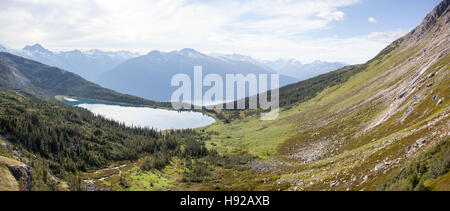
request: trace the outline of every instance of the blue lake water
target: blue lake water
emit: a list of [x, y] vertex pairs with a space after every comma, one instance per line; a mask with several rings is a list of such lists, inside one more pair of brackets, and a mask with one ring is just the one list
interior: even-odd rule
[[75, 106], [85, 108], [97, 115], [100, 115], [118, 122], [124, 123], [128, 126], [134, 126], [154, 128], [161, 130], [172, 129], [178, 129], [197, 128], [209, 125], [215, 123], [214, 119], [199, 112], [189, 112], [191, 111], [182, 112], [160, 109], [156, 109], [145, 107], [126, 106], [114, 104], [109, 104], [88, 100], [84, 100], [65, 98], [65, 103]]

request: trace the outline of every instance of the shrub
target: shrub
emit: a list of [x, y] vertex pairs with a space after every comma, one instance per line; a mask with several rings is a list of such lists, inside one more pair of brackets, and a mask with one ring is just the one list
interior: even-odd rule
[[144, 162], [141, 166], [141, 170], [146, 171], [150, 171], [148, 170], [155, 169], [160, 170], [170, 163], [170, 162], [168, 157], [161, 153], [157, 153], [152, 156], [144, 161]]
[[420, 191], [429, 190], [423, 183], [428, 179], [434, 179], [445, 174], [449, 172], [450, 164], [450, 143], [448, 139], [435, 147], [428, 152], [419, 157], [417, 160], [412, 162], [405, 167], [397, 174], [390, 178], [382, 185], [377, 189], [382, 190], [412, 191], [413, 190]]
[[208, 180], [211, 174], [210, 173], [210, 169], [209, 169], [207, 164], [200, 161], [196, 161], [188, 170], [184, 172], [183, 179], [184, 182], [195, 182], [199, 183], [203, 181]]
[[189, 140], [185, 142], [184, 156], [188, 158], [189, 157], [198, 158], [206, 156], [208, 153], [208, 151], [204, 143], [199, 141], [193, 140]]
[[126, 189], [128, 189], [130, 186], [126, 179], [122, 176], [124, 175], [122, 175], [121, 174], [120, 179], [119, 185]]

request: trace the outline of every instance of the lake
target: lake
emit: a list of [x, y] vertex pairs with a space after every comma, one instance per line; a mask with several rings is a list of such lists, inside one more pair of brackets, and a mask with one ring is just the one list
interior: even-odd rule
[[183, 111], [183, 112], [161, 109], [156, 109], [145, 107], [125, 106], [116, 104], [99, 102], [91, 100], [82, 100], [80, 99], [64, 98], [65, 103], [75, 106], [85, 108], [97, 115], [100, 115], [118, 122], [124, 123], [128, 126], [135, 126], [153, 128], [161, 130], [172, 129], [180, 129], [197, 128], [209, 125], [215, 123], [214, 119], [199, 112]]

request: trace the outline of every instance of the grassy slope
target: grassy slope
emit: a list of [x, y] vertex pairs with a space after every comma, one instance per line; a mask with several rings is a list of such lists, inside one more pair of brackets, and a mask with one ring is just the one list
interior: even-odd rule
[[[375, 190], [397, 174], [415, 158], [443, 143], [449, 135], [449, 80], [450, 57], [448, 53], [448, 34], [427, 35], [419, 41], [415, 38], [415, 33], [411, 33], [388, 47], [375, 58], [364, 65], [362, 71], [325, 89], [321, 89], [305, 102], [302, 97], [284, 105], [279, 117], [276, 121], [263, 121], [254, 116], [235, 120], [228, 124], [219, 121], [214, 125], [201, 129], [212, 134], [207, 146], [223, 153], [238, 154], [248, 152], [262, 158], [255, 164], [251, 164], [252, 169], [245, 169], [240, 171], [215, 167], [212, 179], [201, 184], [185, 184], [180, 181], [180, 172], [172, 171], [175, 165], [147, 174], [140, 174], [139, 178], [130, 178], [132, 183], [144, 178], [162, 177], [163, 183], [174, 189], [215, 190]], [[426, 183], [433, 190], [445, 190], [448, 186], [448, 173]], [[422, 138], [427, 140], [424, 145], [411, 154], [405, 153], [405, 148], [412, 145]], [[303, 96], [295, 94], [296, 89], [295, 85], [289, 88], [290, 96]], [[148, 190], [148, 184], [144, 183], [138, 190]], [[135, 175], [138, 170], [132, 170], [127, 173]], [[382, 163], [378, 171], [374, 168]], [[436, 103], [442, 98], [441, 104]], [[434, 77], [428, 77], [434, 72]]]
[[[213, 147], [221, 153], [239, 153], [246, 151], [264, 159], [277, 153], [277, 146], [285, 141], [295, 133], [295, 123], [288, 121], [261, 121], [258, 116], [260, 111], [255, 111], [256, 115], [251, 115], [244, 118], [238, 118], [234, 120], [233, 124], [227, 124], [223, 122], [219, 122], [207, 128], [207, 132], [216, 132], [220, 135], [212, 138], [214, 139], [208, 144]], [[344, 67], [332, 72], [328, 73], [291, 85], [284, 87], [280, 89], [280, 104], [282, 111], [279, 120], [299, 112], [307, 107], [297, 107], [300, 103], [310, 102], [305, 104], [314, 107], [315, 103], [312, 100], [330, 87], [334, 87], [336, 84], [340, 84], [350, 79], [349, 78], [365, 69], [367, 65], [356, 65]], [[239, 112], [240, 111], [234, 111], [230, 113]]]
[[[370, 63], [366, 71], [351, 78], [347, 83], [341, 84], [327, 88], [312, 99], [288, 109], [283, 109], [278, 119], [274, 121], [262, 121], [257, 117], [252, 117], [245, 119], [236, 120], [231, 124], [227, 124], [219, 122], [207, 128], [207, 131], [219, 132], [219, 136], [214, 137], [209, 146], [215, 145], [219, 152], [233, 152], [248, 151], [256, 155], [263, 157], [267, 157], [267, 155], [274, 155], [279, 144], [284, 142], [295, 134], [295, 129], [301, 126], [293, 117], [308, 112], [313, 112], [316, 117], [326, 109], [317, 109], [318, 105], [328, 104], [329, 105], [334, 103], [334, 107], [326, 107], [327, 112], [337, 111], [344, 106], [350, 104], [354, 104], [361, 101], [377, 90], [373, 90], [369, 92], [360, 93], [349, 97], [343, 95], [352, 91], [352, 89], [360, 89], [366, 82], [377, 75], [381, 71], [371, 71], [379, 69], [375, 65], [381, 58]], [[386, 66], [394, 62], [388, 61]], [[303, 121], [304, 125], [308, 123]], [[392, 52], [394, 55], [396, 52]]]
[[[410, 158], [405, 153], [405, 147], [413, 144], [421, 138], [427, 138], [427, 144], [416, 153], [413, 157], [444, 141], [448, 137], [449, 113], [448, 105], [450, 57], [448, 53], [448, 34], [436, 37], [428, 36], [417, 42], [411, 34], [393, 44], [376, 58], [367, 63], [364, 71], [350, 78], [347, 82], [328, 88], [310, 100], [282, 111], [278, 120], [270, 122], [262, 122], [257, 117], [234, 121], [230, 124], [218, 123], [205, 129], [220, 134], [213, 137], [208, 146], [222, 152], [238, 152], [247, 151], [259, 156], [267, 161], [276, 162], [270, 173], [262, 174], [256, 171], [230, 172], [224, 176], [222, 181], [214, 181], [230, 189], [293, 189], [298, 190], [307, 189], [330, 189], [351, 190], [374, 189], [399, 171], [400, 167], [405, 166]], [[308, 149], [316, 149], [326, 156], [315, 161], [303, 164], [303, 160], [293, 160], [291, 156], [306, 157], [317, 152], [303, 153]], [[277, 178], [270, 187], [261, 182], [264, 178]], [[389, 163], [379, 171], [374, 171], [374, 167], [384, 162]], [[426, 71], [414, 80], [422, 69]], [[447, 182], [445, 175], [440, 181]], [[405, 97], [399, 97], [406, 90]], [[433, 77], [427, 77], [433, 73], [437, 74]], [[436, 103], [442, 98], [441, 105]], [[247, 184], [240, 183], [247, 180]]]
[[18, 191], [19, 189], [19, 185], [17, 181], [13, 176], [7, 167], [1, 164], [0, 165], [0, 190], [5, 191]]
[[[402, 127], [385, 130], [396, 124], [392, 121], [388, 122], [377, 130], [366, 136], [354, 138], [348, 137], [362, 129], [360, 125], [373, 118], [385, 108], [384, 106], [374, 106], [362, 112], [348, 113], [348, 116], [338, 114], [353, 104], [348, 102], [359, 102], [355, 99], [363, 99], [368, 93], [362, 93], [344, 98], [338, 93], [347, 93], [354, 87], [358, 87], [365, 79], [373, 77], [373, 72], [366, 72], [352, 78], [348, 83], [341, 86], [329, 88], [311, 101], [302, 104], [289, 110], [282, 112], [279, 120], [272, 122], [264, 122], [256, 118], [236, 121], [228, 125], [219, 122], [206, 130], [218, 132], [219, 136], [213, 136], [212, 142], [207, 145], [222, 152], [238, 152], [247, 151], [266, 159], [283, 161], [287, 159], [293, 148], [304, 145], [309, 147], [308, 143], [320, 140], [311, 140], [314, 133], [320, 133], [324, 139], [332, 137], [336, 134], [343, 137], [351, 140], [327, 159], [304, 165], [299, 165], [294, 161], [294, 167], [280, 167], [275, 170], [284, 171], [282, 174], [255, 176], [256, 172], [241, 172], [240, 177], [242, 181], [251, 179], [256, 182], [249, 189], [265, 189], [270, 187], [261, 186], [262, 177], [277, 177], [279, 182], [281, 178], [290, 178], [294, 181], [302, 180], [307, 181], [316, 181], [311, 177], [319, 175], [321, 180], [336, 180], [342, 177], [328, 177], [332, 175], [344, 172], [348, 169], [353, 169], [354, 174], [347, 172], [349, 177], [354, 176], [357, 182], [363, 180], [361, 172], [366, 172], [368, 176], [373, 167], [387, 158], [393, 159], [402, 156], [404, 147], [418, 139], [420, 135], [424, 135], [429, 131], [420, 131], [415, 135], [400, 137], [401, 141], [384, 149], [379, 147], [402, 132], [412, 131], [427, 123], [430, 119], [448, 112], [448, 100], [434, 109], [434, 112], [430, 111], [429, 118], [423, 118], [413, 125], [408, 127]], [[243, 184], [232, 178], [227, 178], [222, 182], [232, 188], [241, 189]], [[444, 86], [450, 82], [447, 80], [434, 90], [442, 96], [449, 96], [448, 87]], [[388, 177], [378, 176], [368, 188], [373, 189]], [[326, 185], [315, 185], [305, 189], [328, 189]], [[448, 117], [438, 123], [442, 126], [448, 123]], [[364, 163], [360, 163], [360, 157], [367, 159]], [[315, 108], [315, 105], [324, 105], [328, 105], [321, 108]], [[328, 118], [336, 118], [332, 123], [328, 122]], [[424, 104], [422, 109], [426, 109], [430, 105]], [[325, 121], [327, 125], [322, 126], [320, 121]], [[335, 98], [352, 99], [342, 101]], [[364, 189], [368, 185], [362, 185], [359, 189]], [[276, 154], [278, 148], [279, 156], [269, 156]], [[416, 110], [418, 114], [425, 110]], [[346, 187], [335, 187], [339, 189], [346, 189]], [[447, 65], [450, 60], [445, 58]], [[229, 177], [235, 177], [233, 172]], [[333, 102], [340, 102], [332, 106]], [[356, 179], [356, 172], [360, 173]], [[312, 168], [315, 172], [309, 173]], [[233, 188], [233, 183], [238, 184]], [[339, 140], [336, 144], [342, 144]]]
[[10, 171], [7, 166], [19, 166], [24, 164], [6, 157], [0, 156], [0, 190], [9, 191], [18, 191], [19, 189], [19, 184]]

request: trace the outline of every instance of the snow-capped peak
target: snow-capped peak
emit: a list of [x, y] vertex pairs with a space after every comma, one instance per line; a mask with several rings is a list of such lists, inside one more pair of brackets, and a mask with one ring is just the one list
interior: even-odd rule
[[230, 61], [234, 61], [247, 62], [253, 64], [260, 64], [258, 61], [253, 58], [249, 56], [238, 54], [223, 54], [213, 53], [209, 56], [228, 62]]
[[23, 48], [24, 51], [35, 52], [49, 54], [53, 53], [52, 52], [46, 49], [39, 44], [35, 44], [31, 46], [28, 45]]
[[205, 55], [193, 49], [189, 48], [185, 48], [179, 51], [177, 51], [175, 52], [181, 55], [193, 58], [197, 58], [204, 57]]
[[0, 46], [0, 52], [8, 52], [8, 49], [5, 47], [1, 45]]

